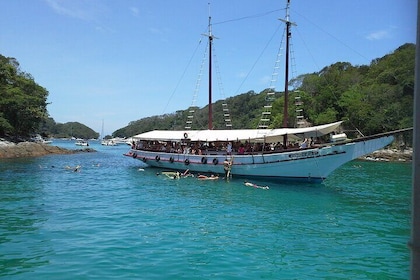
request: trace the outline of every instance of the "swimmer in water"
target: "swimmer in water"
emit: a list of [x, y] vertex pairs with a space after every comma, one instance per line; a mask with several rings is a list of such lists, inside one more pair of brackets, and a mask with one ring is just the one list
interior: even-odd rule
[[246, 186], [257, 188], [264, 189], [269, 189], [269, 187], [267, 186], [260, 186], [250, 182], [245, 181], [244, 184]]

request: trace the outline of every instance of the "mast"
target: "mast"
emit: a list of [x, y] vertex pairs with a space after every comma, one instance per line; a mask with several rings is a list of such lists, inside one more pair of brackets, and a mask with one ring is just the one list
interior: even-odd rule
[[208, 41], [209, 45], [208, 44], [209, 50], [209, 63], [208, 67], [209, 75], [208, 99], [209, 99], [208, 104], [209, 111], [208, 114], [208, 129], [211, 130], [213, 129], [212, 118], [212, 43], [213, 39], [218, 37], [213, 36], [212, 31], [211, 18], [210, 7], [210, 3], [208, 3], [209, 7], [209, 15], [208, 30], [208, 34], [201, 34], [203, 35], [207, 37], [208, 37]]
[[[285, 80], [284, 101], [283, 122], [283, 127], [286, 128], [289, 126], [288, 123], [288, 100], [289, 94], [288, 90], [289, 74], [289, 47], [291, 35], [291, 25], [297, 25], [293, 23], [289, 20], [289, 18], [290, 0], [287, 0], [286, 13], [286, 19], [281, 21], [285, 22], [286, 26], [286, 44], [285, 65]], [[287, 136], [286, 134], [283, 138], [283, 146], [287, 148]]]
[[101, 136], [103, 140], [104, 138], [104, 119], [102, 119]]
[[416, 46], [415, 71], [414, 107], [413, 120], [414, 118], [413, 147], [414, 148], [413, 155], [413, 163], [412, 172], [413, 176], [412, 191], [412, 209], [411, 232], [411, 238], [409, 242], [409, 246], [411, 250], [411, 260], [410, 279], [414, 280], [420, 278], [420, 231], [419, 227], [420, 221], [420, 108], [419, 110], [420, 102], [420, 30], [419, 26], [420, 22], [420, 0], [419, 0], [417, 8], [417, 23]]
[[208, 115], [208, 129], [211, 130], [213, 129], [212, 118], [212, 43], [213, 37], [211, 31], [211, 17], [209, 14], [209, 24], [208, 26], [209, 32], [208, 36], [209, 40], [209, 82], [208, 95], [209, 100], [208, 107], [209, 110]]

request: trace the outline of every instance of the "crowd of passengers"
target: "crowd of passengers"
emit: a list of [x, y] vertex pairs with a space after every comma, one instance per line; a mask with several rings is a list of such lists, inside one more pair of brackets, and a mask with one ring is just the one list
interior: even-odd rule
[[223, 152], [229, 155], [232, 154], [239, 154], [237, 155], [245, 154], [277, 152], [284, 150], [301, 149], [307, 148], [322, 143], [318, 137], [316, 141], [312, 138], [307, 138], [302, 143], [294, 142], [289, 142], [288, 146], [284, 148], [283, 144], [279, 142], [275, 143], [253, 143], [246, 141], [243, 144], [241, 141], [235, 142], [217, 141], [219, 142], [191, 142], [187, 141], [167, 142], [154, 141], [140, 140], [132, 143], [132, 149], [155, 151], [170, 153], [204, 155]]

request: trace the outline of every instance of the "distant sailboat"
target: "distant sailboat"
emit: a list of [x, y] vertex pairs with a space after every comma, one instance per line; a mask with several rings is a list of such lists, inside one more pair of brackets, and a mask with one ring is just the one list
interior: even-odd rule
[[101, 135], [102, 139], [101, 141], [101, 145], [108, 146], [115, 146], [118, 144], [112, 139], [105, 139], [104, 130], [104, 120], [102, 120], [102, 126]]

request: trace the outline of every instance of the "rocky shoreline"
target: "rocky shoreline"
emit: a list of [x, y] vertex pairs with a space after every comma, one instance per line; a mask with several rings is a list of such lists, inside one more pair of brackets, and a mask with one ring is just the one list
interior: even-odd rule
[[376, 151], [372, 153], [361, 158], [362, 160], [375, 161], [380, 161], [401, 162], [412, 162], [413, 151], [410, 147], [410, 149], [401, 150], [395, 149], [384, 149]]
[[53, 154], [71, 154], [83, 152], [95, 152], [95, 150], [90, 148], [73, 150], [58, 147], [53, 145], [31, 142], [21, 142], [16, 144], [12, 142], [6, 141], [0, 141], [0, 159], [20, 158], [29, 157], [35, 157], [48, 155]]

